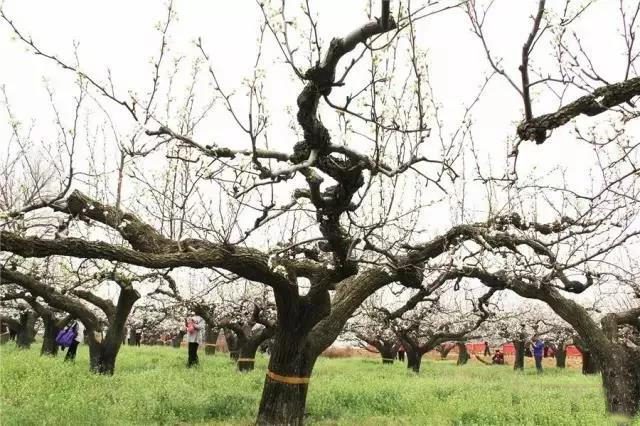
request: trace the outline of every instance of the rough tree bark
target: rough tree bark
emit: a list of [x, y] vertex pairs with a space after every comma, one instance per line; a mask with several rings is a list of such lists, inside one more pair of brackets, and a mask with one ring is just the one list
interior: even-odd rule
[[566, 345], [563, 343], [558, 343], [555, 347], [554, 356], [556, 360], [556, 367], [559, 368], [565, 368], [566, 366], [566, 362], [567, 352]]
[[222, 326], [225, 327], [225, 336], [227, 336], [227, 344], [232, 346], [230, 349], [230, 356], [236, 363], [238, 371], [242, 372], [253, 371], [255, 364], [255, 356], [260, 345], [274, 335], [275, 331], [274, 327], [269, 327], [257, 330], [252, 329], [253, 324], [247, 325], [243, 325], [232, 323], [222, 323]]
[[171, 343], [174, 348], [180, 348], [181, 346], [182, 341], [186, 333], [186, 331], [184, 330], [180, 330], [172, 339]]
[[204, 351], [206, 355], [215, 355], [216, 349], [216, 345], [219, 333], [218, 329], [208, 326], [206, 327], [205, 334], [204, 342], [205, 346], [205, 351]]
[[15, 339], [16, 345], [19, 349], [29, 349], [35, 338], [35, 323], [37, 318], [33, 312], [27, 310], [20, 312], [18, 319], [13, 318], [6, 316], [1, 317], [2, 322], [7, 325], [7, 327], [15, 333], [16, 337]]
[[514, 366], [514, 370], [524, 370], [525, 347], [526, 343], [523, 335], [518, 337], [520, 338], [513, 340], [515, 353]]
[[0, 322], [2, 323], [3, 329], [2, 340], [2, 344], [6, 343], [11, 340], [14, 339], [19, 327], [19, 321], [13, 318], [4, 315], [0, 315]]
[[396, 344], [392, 342], [383, 342], [384, 344], [377, 348], [381, 356], [383, 364], [393, 364], [397, 354], [398, 348]]
[[90, 357], [90, 367], [92, 371], [102, 374], [114, 375], [116, 359], [126, 331], [125, 326], [128, 317], [136, 301], [140, 298], [140, 294], [130, 285], [121, 288], [117, 304], [115, 308], [115, 315], [109, 319], [109, 325], [104, 339], [98, 342], [95, 332], [99, 330], [87, 328]]
[[0, 345], [3, 345], [7, 343], [10, 339], [10, 333], [9, 328], [0, 318], [0, 325], [1, 323], [0, 332]]
[[637, 414], [640, 407], [640, 355], [636, 352], [622, 345], [611, 348], [609, 356], [605, 357], [601, 365], [604, 388], [609, 410], [614, 413], [618, 413], [634, 417]]
[[457, 365], [465, 365], [468, 361], [470, 358], [465, 342], [457, 342], [456, 345], [458, 349], [458, 356]]
[[[423, 355], [430, 351], [443, 342], [451, 340], [452, 335], [450, 334], [437, 335], [421, 343], [419, 340], [406, 333], [399, 332], [398, 335], [401, 343], [405, 349], [407, 360], [407, 368], [415, 373], [419, 373]], [[457, 337], [461, 337], [456, 335], [453, 338]]]
[[586, 351], [581, 352], [582, 368], [582, 374], [588, 375], [593, 374], [597, 374], [601, 372], [600, 367], [597, 362], [595, 358], [589, 350], [584, 350]]
[[16, 340], [16, 344], [18, 348], [23, 349], [30, 349], [31, 345], [35, 340], [35, 324], [37, 317], [35, 313], [29, 310], [22, 312], [19, 317], [19, 327], [17, 331]]
[[40, 315], [42, 316], [44, 327], [43, 342], [41, 348], [41, 355], [57, 356], [58, 350], [58, 345], [56, 341], [57, 334], [71, 321], [72, 317], [68, 315], [61, 319], [57, 319], [53, 316]]
[[[312, 370], [318, 356], [335, 341], [347, 321], [368, 296], [384, 286], [393, 282], [395, 278], [382, 269], [371, 269], [343, 280], [336, 284], [336, 291], [332, 301], [329, 297], [328, 291], [316, 292], [327, 281], [314, 281], [319, 277], [310, 276], [312, 283], [311, 289], [304, 298], [297, 295], [297, 289], [292, 286], [276, 292], [276, 304], [278, 308], [278, 325], [274, 337], [267, 375], [260, 405], [257, 423], [261, 425], [275, 425], [286, 424], [299, 425], [303, 423], [307, 391]], [[325, 271], [320, 272], [324, 280], [329, 274]]]
[[[546, 299], [552, 308], [568, 322], [572, 324], [580, 336], [582, 350], [583, 368], [583, 374], [595, 374], [600, 371], [602, 376], [608, 410], [613, 413], [635, 416], [640, 408], [640, 352], [617, 342], [618, 314], [608, 314], [602, 321], [602, 329], [593, 321], [586, 310], [576, 303], [563, 297], [556, 290], [548, 290], [545, 294]], [[637, 319], [639, 313], [634, 313]]]
[[419, 373], [423, 354], [418, 347], [414, 347], [412, 344], [407, 345], [403, 342], [405, 348], [407, 359], [407, 368], [411, 370], [416, 373]]
[[446, 359], [451, 350], [455, 347], [455, 345], [449, 344], [450, 345], [444, 344], [440, 344], [435, 348], [440, 355], [440, 357], [442, 360]]
[[[136, 336], [135, 331], [136, 327], [133, 326], [128, 328], [129, 333], [128, 334], [128, 342], [127, 342], [129, 346], [135, 346], [136, 342]], [[127, 329], [125, 327], [125, 333], [126, 333]], [[126, 335], [126, 334], [123, 335], [127, 336]]]
[[[367, 335], [363, 333], [357, 332], [356, 336], [365, 343], [375, 348], [380, 355], [381, 356], [382, 364], [393, 364], [394, 360], [396, 357], [399, 347], [397, 338], [390, 339], [387, 337], [379, 335]], [[374, 352], [374, 351], [365, 347], [368, 351]]]
[[243, 372], [253, 371], [255, 364], [255, 357], [259, 346], [265, 339], [259, 342], [254, 339], [250, 339], [246, 343], [240, 346], [239, 355], [237, 362], [237, 367], [238, 371]]
[[287, 330], [278, 329], [275, 335], [275, 342], [269, 364], [269, 371], [266, 377], [259, 409], [257, 424], [262, 425], [301, 425], [304, 419], [306, 400], [310, 376], [317, 357], [305, 344], [305, 337]]
[[543, 143], [547, 138], [550, 131], [559, 127], [567, 123], [572, 119], [582, 114], [589, 116], [594, 116], [602, 113], [615, 106], [629, 101], [640, 94], [640, 77], [636, 77], [617, 83], [604, 86], [596, 89], [590, 94], [586, 95], [563, 107], [555, 112], [547, 114], [524, 121], [518, 126], [517, 131], [518, 136], [524, 140], [535, 140], [537, 144]]
[[225, 329], [224, 332], [225, 339], [229, 353], [230, 359], [236, 362], [239, 357], [239, 344], [238, 339], [235, 333], [230, 330]]
[[255, 356], [261, 344], [275, 335], [276, 324], [267, 318], [263, 316], [264, 308], [256, 304], [250, 318], [246, 318], [235, 320], [222, 320], [217, 323], [224, 329], [225, 335], [230, 351], [230, 355], [237, 363], [237, 370], [241, 372], [253, 371], [255, 364]]
[[599, 374], [601, 371], [600, 366], [593, 355], [592, 351], [588, 348], [584, 340], [578, 336], [574, 336], [574, 344], [576, 348], [580, 351], [582, 364], [582, 374], [588, 375], [593, 374]]

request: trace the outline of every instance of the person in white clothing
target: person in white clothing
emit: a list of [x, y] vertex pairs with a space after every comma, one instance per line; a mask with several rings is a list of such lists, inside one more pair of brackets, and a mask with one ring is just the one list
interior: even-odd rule
[[203, 342], [203, 335], [205, 327], [204, 320], [192, 312], [190, 317], [185, 319], [185, 325], [187, 333], [188, 349], [188, 360], [187, 367], [191, 367], [193, 365], [197, 365], [199, 361], [197, 353], [198, 347]]

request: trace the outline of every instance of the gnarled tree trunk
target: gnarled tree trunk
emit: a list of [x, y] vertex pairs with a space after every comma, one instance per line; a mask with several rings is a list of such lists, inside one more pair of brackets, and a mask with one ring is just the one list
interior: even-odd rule
[[88, 339], [90, 362], [90, 367], [91, 371], [99, 374], [110, 375], [114, 374], [117, 355], [121, 344], [120, 338], [117, 343], [105, 340], [100, 342], [93, 336], [89, 336]]
[[100, 342], [96, 339], [96, 330], [87, 326], [88, 341], [90, 354], [90, 370], [100, 374], [113, 375], [115, 368], [116, 359], [126, 331], [125, 326], [127, 319], [135, 302], [140, 298], [140, 294], [130, 285], [121, 289], [116, 307], [114, 318], [109, 318], [110, 322], [104, 339]]
[[436, 346], [436, 349], [439, 354], [441, 359], [446, 359], [449, 353], [455, 346], [456, 345], [439, 344], [441, 345]]
[[3, 342], [6, 342], [10, 340], [14, 340], [17, 335], [19, 330], [21, 327], [20, 320], [16, 319], [6, 316], [2, 316], [2, 320], [3, 326], [6, 326], [7, 330], [3, 333], [2, 337], [4, 338]]
[[380, 345], [382, 346], [378, 349], [382, 359], [382, 363], [385, 364], [393, 364], [397, 353], [397, 348], [394, 346], [384, 345]]
[[67, 315], [63, 318], [57, 319], [54, 313], [45, 309], [41, 305], [39, 307], [44, 326], [44, 330], [43, 341], [41, 349], [41, 355], [45, 355], [56, 356], [58, 351], [58, 345], [56, 341], [56, 337], [60, 330], [67, 326], [72, 319], [72, 315]]
[[515, 352], [514, 366], [514, 370], [524, 370], [525, 346], [525, 342], [523, 339], [519, 339], [513, 341]]
[[10, 339], [10, 333], [11, 335], [9, 328], [5, 323], [0, 320], [0, 344], [3, 344], [7, 343]]
[[574, 343], [577, 349], [580, 351], [582, 363], [582, 374], [588, 375], [601, 373], [600, 366], [595, 357], [593, 353], [586, 345], [583, 339], [576, 337], [574, 339]]
[[219, 330], [209, 326], [207, 326], [205, 332], [205, 341], [204, 343], [205, 347], [204, 351], [206, 355], [214, 355], [216, 351], [216, 344], [219, 333]]
[[[346, 322], [361, 303], [376, 290], [393, 281], [388, 274], [381, 270], [370, 270], [336, 288], [334, 298], [330, 298], [328, 291], [320, 291], [313, 295], [313, 303], [309, 303], [310, 293], [302, 300], [297, 298], [296, 290], [292, 287], [287, 287], [275, 293], [278, 310], [278, 326], [275, 332], [269, 364], [269, 371], [265, 380], [257, 421], [257, 425], [299, 425], [303, 423], [307, 391], [313, 367], [318, 356], [333, 343], [342, 330]], [[290, 303], [297, 299], [299, 303]]]
[[225, 329], [224, 333], [231, 360], [236, 361], [239, 357], [240, 346], [238, 340], [237, 336], [231, 331]]
[[407, 368], [415, 372], [415, 373], [419, 373], [421, 364], [422, 354], [418, 348], [403, 341], [403, 345], [405, 349], [407, 358]]
[[238, 339], [241, 344], [239, 350], [239, 357], [237, 361], [237, 367], [239, 371], [249, 371], [253, 370], [255, 363], [255, 356], [260, 345], [267, 340], [273, 337], [275, 330], [271, 327], [256, 331], [256, 330], [250, 331], [248, 336], [245, 335], [242, 339]]
[[458, 356], [457, 365], [465, 365], [468, 361], [470, 358], [466, 345], [464, 342], [458, 342], [456, 343], [458, 350]]
[[56, 356], [58, 351], [58, 345], [55, 340], [58, 333], [61, 329], [58, 325], [56, 320], [51, 318], [47, 318], [43, 317], [44, 330], [42, 346], [41, 347], [41, 355], [45, 355]]
[[225, 335], [230, 351], [230, 357], [237, 362], [237, 367], [238, 371], [249, 371], [253, 370], [255, 363], [255, 356], [258, 349], [262, 343], [274, 335], [275, 330], [274, 326], [255, 328], [255, 323], [240, 324], [236, 323], [227, 322], [223, 324]]
[[267, 376], [265, 380], [257, 421], [257, 425], [303, 425], [309, 378], [318, 355], [305, 346], [306, 336], [302, 336], [279, 329], [276, 333]]
[[370, 345], [376, 348], [381, 357], [383, 364], [393, 364], [395, 358], [398, 351], [398, 345], [393, 341], [382, 339], [369, 339], [361, 337], [361, 339]]
[[110, 325], [103, 340], [99, 341], [96, 331], [88, 328], [85, 333], [88, 341], [90, 361], [90, 370], [99, 374], [114, 375], [116, 361], [122, 342], [122, 338], [126, 335], [124, 329], [119, 327], [118, 321], [115, 321]]
[[258, 342], [253, 339], [249, 339], [239, 350], [239, 356], [237, 360], [237, 367], [238, 371], [243, 372], [251, 371], [254, 369], [255, 361], [255, 357], [259, 346], [262, 341]]
[[607, 406], [610, 412], [624, 414], [632, 417], [636, 415], [640, 408], [640, 355], [625, 346], [614, 344], [606, 353], [600, 362]]
[[582, 374], [588, 375], [592, 374], [596, 374], [600, 373], [600, 367], [597, 362], [591, 351], [588, 350], [581, 353], [582, 365]]
[[561, 343], [555, 346], [554, 356], [556, 360], [556, 367], [559, 368], [565, 368], [566, 366], [566, 362], [567, 352], [565, 343]]
[[17, 331], [16, 342], [17, 347], [21, 349], [29, 349], [31, 345], [35, 340], [35, 323], [37, 318], [35, 314], [31, 311], [26, 311], [21, 313], [19, 318], [20, 326]]

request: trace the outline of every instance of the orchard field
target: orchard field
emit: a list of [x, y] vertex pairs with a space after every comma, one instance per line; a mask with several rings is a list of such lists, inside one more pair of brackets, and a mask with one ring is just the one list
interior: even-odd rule
[[[640, 425], [640, 0], [107, 1], [0, 0], [0, 336], [15, 336], [15, 344], [0, 347], [0, 425]], [[510, 367], [472, 361], [457, 367], [453, 354], [443, 361], [422, 354], [459, 349], [460, 364], [464, 364], [470, 343], [514, 348]], [[584, 375], [574, 366], [557, 370], [551, 361], [539, 375], [525, 354], [535, 357], [539, 369], [544, 354], [555, 353], [560, 363], [573, 345], [585, 359], [585, 372], [602, 371], [604, 378]], [[196, 344], [215, 345], [219, 336], [238, 359], [240, 372], [226, 354], [205, 357], [196, 369]], [[378, 357], [328, 355], [338, 341], [377, 351]], [[84, 340], [74, 364], [40, 356]], [[134, 343], [182, 344], [188, 348], [133, 347]], [[390, 363], [401, 347], [410, 367]], [[255, 352], [267, 346], [272, 356], [259, 358], [254, 370]]]
[[[486, 366], [474, 360], [462, 367], [455, 366], [455, 356], [450, 355], [447, 361], [425, 358], [419, 376], [407, 371], [403, 364], [381, 365], [379, 358], [320, 358], [312, 376], [307, 405], [307, 424], [330, 425], [598, 425], [616, 424], [605, 413], [600, 376], [583, 376], [577, 368], [562, 370], [548, 368], [540, 376], [528, 365], [523, 373], [515, 373], [510, 367]], [[89, 372], [87, 346], [80, 346], [76, 364], [63, 364], [61, 355], [56, 358], [40, 357], [38, 344], [26, 351], [19, 351], [10, 343], [0, 348], [2, 425], [82, 425], [171, 424], [249, 425], [254, 423], [262, 389], [268, 358], [258, 357], [255, 371], [248, 373], [237, 373], [227, 354], [200, 355], [201, 367], [190, 370], [185, 369], [185, 350], [161, 347], [123, 347], [114, 376], [95, 375]]]

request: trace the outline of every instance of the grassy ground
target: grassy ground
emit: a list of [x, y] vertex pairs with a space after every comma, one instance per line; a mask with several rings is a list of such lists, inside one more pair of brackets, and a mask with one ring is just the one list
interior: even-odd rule
[[[122, 348], [114, 377], [102, 377], [88, 373], [87, 346], [80, 346], [76, 364], [62, 364], [62, 358], [40, 357], [38, 344], [29, 351], [18, 351], [12, 343], [0, 347], [0, 409], [2, 425], [40, 425], [213, 424], [251, 424], [255, 418], [267, 364], [267, 358], [259, 358], [254, 373], [237, 373], [226, 355], [205, 356], [200, 354], [201, 368], [189, 370], [185, 368], [186, 350], [158, 347]], [[604, 413], [604, 405], [599, 377], [585, 377], [573, 368], [562, 371], [548, 368], [540, 377], [530, 368], [523, 373], [514, 373], [510, 367], [485, 366], [476, 362], [457, 368], [452, 361], [424, 360], [420, 375], [410, 374], [402, 364], [383, 366], [373, 358], [332, 359], [322, 358], [317, 363], [311, 382], [307, 404], [308, 424], [331, 425], [600, 425], [613, 424]]]

